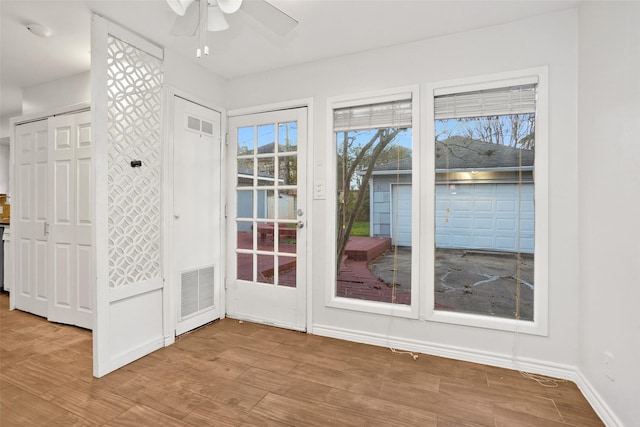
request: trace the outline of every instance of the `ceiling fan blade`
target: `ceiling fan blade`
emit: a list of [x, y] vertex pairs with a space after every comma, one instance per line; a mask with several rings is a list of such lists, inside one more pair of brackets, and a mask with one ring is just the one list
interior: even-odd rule
[[221, 11], [226, 14], [232, 14], [236, 12], [240, 7], [242, 3], [243, 0], [217, 0], [217, 4]]
[[193, 5], [193, 3], [188, 7], [184, 16], [177, 16], [173, 26], [170, 32], [170, 35], [175, 36], [182, 36], [191, 37], [195, 35], [199, 24], [199, 11], [198, 2], [195, 2], [196, 6]]
[[241, 8], [255, 19], [277, 34], [284, 35], [291, 31], [299, 22], [265, 0], [243, 0]]
[[175, 13], [181, 16], [183, 16], [188, 8], [195, 0], [167, 0], [168, 4]]

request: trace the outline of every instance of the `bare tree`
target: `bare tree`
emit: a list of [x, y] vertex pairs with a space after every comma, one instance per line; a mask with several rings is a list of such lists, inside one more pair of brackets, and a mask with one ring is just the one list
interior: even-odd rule
[[[376, 131], [366, 144], [361, 147], [353, 147], [354, 138], [346, 132], [342, 133], [342, 145], [338, 156], [339, 168], [339, 196], [337, 212], [337, 270], [339, 274], [341, 263], [353, 226], [366, 198], [366, 189], [378, 160], [381, 155], [398, 134], [407, 128], [384, 128]], [[357, 195], [353, 204], [349, 203], [352, 191], [352, 184], [358, 170], [364, 170], [358, 186]]]
[[439, 141], [455, 135], [465, 136], [469, 138], [481, 141], [518, 148], [530, 150], [534, 148], [535, 136], [535, 114], [526, 114], [499, 115], [453, 119], [446, 119], [436, 121], [440, 124], [436, 138]]

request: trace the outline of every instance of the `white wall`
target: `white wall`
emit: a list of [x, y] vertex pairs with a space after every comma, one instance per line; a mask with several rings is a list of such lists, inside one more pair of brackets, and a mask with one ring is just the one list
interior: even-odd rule
[[[640, 2], [585, 2], [580, 5], [579, 14], [579, 202], [579, 238], [580, 264], [579, 370], [619, 419], [619, 425], [633, 426], [640, 423], [640, 319], [638, 312], [640, 293], [638, 266], [640, 262], [640, 143], [640, 87], [638, 81], [640, 67]], [[613, 382], [605, 374], [605, 351], [613, 355]]]
[[19, 111], [12, 114], [9, 114], [4, 116], [0, 116], [0, 138], [10, 137], [10, 119], [14, 117], [18, 117], [22, 115], [23, 114]]
[[[91, 84], [90, 72], [88, 71], [76, 75], [23, 89], [23, 115], [31, 114], [85, 102], [89, 103], [91, 98], [90, 88]], [[166, 50], [164, 63], [165, 83], [190, 93], [206, 101], [221, 105], [225, 105], [225, 97], [224, 80], [192, 62], [187, 60], [170, 50]]]
[[[577, 11], [571, 10], [563, 12], [460, 34], [327, 60], [231, 80], [228, 85], [228, 108], [232, 109], [310, 97], [314, 100], [312, 163], [319, 166], [311, 174], [317, 181], [326, 173], [334, 174], [327, 160], [327, 127], [326, 106], [328, 97], [507, 71], [549, 65], [550, 117], [549, 261], [549, 337], [519, 336], [518, 355], [541, 364], [572, 369], [577, 363], [578, 308], [577, 251], [577, 149], [576, 145], [577, 107]], [[318, 219], [316, 224], [310, 223], [312, 231], [313, 327], [347, 328], [359, 334], [387, 335], [444, 349], [462, 349], [468, 354], [510, 356], [516, 339], [512, 333], [475, 328], [386, 317], [325, 307], [325, 287], [335, 283], [325, 267], [334, 262], [332, 250], [327, 249], [326, 224]], [[313, 218], [331, 218], [328, 201], [313, 200]]]
[[81, 73], [60, 79], [29, 87], [23, 89], [23, 114], [28, 115], [67, 106], [83, 103], [89, 103], [91, 98], [91, 82], [90, 71]]
[[[10, 133], [10, 124], [9, 122], [12, 117], [12, 116], [7, 115], [5, 116], [0, 116], [0, 138], [9, 137]], [[19, 115], [21, 114], [16, 114]]]
[[10, 152], [8, 144], [0, 143], [0, 194], [7, 194], [9, 191], [9, 154]]
[[226, 102], [224, 80], [211, 72], [189, 60], [188, 60], [171, 50], [165, 50], [164, 73], [165, 83], [188, 93], [200, 99], [217, 105], [224, 106]]
[[[1, 117], [0, 115], [0, 138], [8, 137], [10, 134], [10, 119], [22, 115], [22, 88], [18, 88], [11, 86], [2, 85], [0, 88], [1, 98], [0, 103], [3, 107], [3, 112]], [[6, 105], [19, 105], [15, 110], [11, 111], [6, 110]]]

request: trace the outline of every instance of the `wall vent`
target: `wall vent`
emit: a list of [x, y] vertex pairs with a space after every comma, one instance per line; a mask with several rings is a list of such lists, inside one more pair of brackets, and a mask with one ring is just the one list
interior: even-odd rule
[[187, 119], [187, 128], [195, 131], [200, 132], [200, 119], [197, 118], [192, 116], [188, 116]]
[[203, 134], [213, 136], [214, 129], [214, 125], [212, 122], [203, 120], [197, 117], [192, 116], [187, 114], [187, 129]]
[[202, 133], [208, 134], [209, 135], [213, 135], [213, 123], [206, 121], [203, 120], [201, 123], [202, 127]]
[[180, 314], [181, 320], [192, 315], [213, 307], [214, 305], [214, 266], [202, 268], [201, 269], [185, 271], [181, 273], [181, 309]]

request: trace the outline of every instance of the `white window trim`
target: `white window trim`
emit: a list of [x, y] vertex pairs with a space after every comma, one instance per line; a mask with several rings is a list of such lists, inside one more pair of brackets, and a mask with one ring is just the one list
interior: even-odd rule
[[[419, 200], [425, 232], [420, 234], [418, 245], [421, 249], [423, 260], [420, 267], [421, 281], [424, 285], [424, 298], [421, 304], [420, 318], [429, 321], [547, 336], [548, 331], [548, 199], [549, 156], [548, 125], [548, 66], [522, 70], [427, 84], [423, 92], [425, 125], [420, 140], [423, 148], [419, 158], [420, 169], [424, 171]], [[536, 123], [535, 224], [534, 295], [534, 321], [528, 321], [500, 318], [482, 315], [443, 311], [434, 309], [435, 298], [434, 287], [435, 234], [433, 228], [435, 213], [435, 165], [432, 154], [435, 150], [434, 96], [453, 93], [502, 87], [536, 81], [538, 86], [536, 113]]]
[[[327, 284], [325, 290], [325, 305], [329, 307], [413, 319], [418, 319], [420, 303], [422, 299], [419, 284], [420, 270], [419, 272], [420, 249], [419, 244], [412, 248], [412, 266], [411, 305], [396, 304], [340, 297], [336, 295], [337, 286], [335, 261], [336, 247], [336, 223], [335, 219], [337, 204], [336, 198], [337, 184], [335, 165], [337, 160], [336, 142], [333, 123], [333, 109], [376, 103], [388, 102], [405, 99], [412, 97], [412, 145], [414, 164], [420, 157], [421, 148], [419, 140], [421, 120], [419, 108], [420, 104], [420, 89], [418, 85], [397, 88], [354, 95], [332, 97], [327, 99], [327, 141], [332, 141], [327, 146], [326, 158], [328, 162], [327, 186], [328, 210], [329, 214], [325, 216], [325, 230], [333, 230], [326, 233], [329, 265], [327, 266], [329, 275], [332, 279]], [[414, 168], [412, 198], [412, 229], [420, 236], [420, 205], [419, 201], [421, 177], [420, 168]]]

